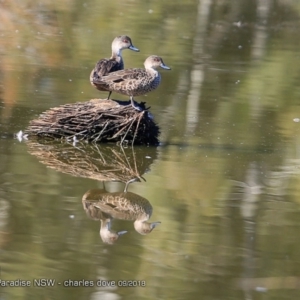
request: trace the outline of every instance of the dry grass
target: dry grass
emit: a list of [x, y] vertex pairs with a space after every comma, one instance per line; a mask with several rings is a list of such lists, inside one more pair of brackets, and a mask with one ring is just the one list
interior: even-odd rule
[[[151, 115], [148, 110], [138, 111], [134, 109], [131, 105], [125, 105], [116, 101], [108, 100], [93, 99], [89, 101], [63, 105], [58, 107], [52, 108], [41, 114], [39, 118], [31, 121], [25, 133], [30, 136], [47, 137], [58, 139], [64, 138], [80, 140], [85, 140], [93, 142], [117, 142], [121, 144], [126, 143], [148, 145], [158, 145], [159, 128], [154, 122]], [[145, 108], [143, 103], [140, 105]]]

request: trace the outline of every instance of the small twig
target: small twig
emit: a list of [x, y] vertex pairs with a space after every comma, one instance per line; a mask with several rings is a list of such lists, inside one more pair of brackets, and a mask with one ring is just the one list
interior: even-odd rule
[[129, 126], [127, 131], [126, 132], [124, 136], [121, 140], [120, 145], [122, 145], [126, 137], [134, 122], [134, 119]]
[[132, 144], [133, 146], [134, 143], [134, 139], [135, 141], [136, 134], [138, 130], [141, 119], [143, 117], [144, 113], [144, 110], [140, 115], [138, 120], [135, 132], [133, 137]]
[[106, 122], [105, 125], [101, 131], [98, 135], [93, 141], [96, 141], [97, 142], [99, 138], [102, 134], [106, 128], [108, 126], [109, 122]]

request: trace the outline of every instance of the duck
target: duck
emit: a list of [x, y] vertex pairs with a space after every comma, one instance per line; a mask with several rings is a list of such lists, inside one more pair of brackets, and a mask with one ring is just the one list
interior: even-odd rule
[[100, 78], [93, 77], [93, 84], [99, 89], [116, 92], [120, 94], [128, 95], [130, 98], [131, 105], [140, 112], [141, 108], [135, 105], [133, 97], [136, 96], [143, 95], [151, 91], [156, 89], [159, 85], [161, 81], [161, 75], [157, 70], [158, 66], [166, 70], [171, 70], [171, 68], [164, 64], [163, 59], [156, 55], [151, 55], [145, 60], [144, 65], [145, 69], [139, 68], [134, 68], [126, 69], [110, 73]]
[[[140, 51], [138, 48], [134, 47], [132, 41], [130, 37], [125, 35], [116, 36], [111, 45], [112, 50], [112, 54], [110, 58], [104, 58], [99, 60], [90, 74], [90, 83], [100, 91], [107, 91], [106, 89], [102, 89], [101, 87], [94, 84], [94, 79], [100, 80], [102, 76], [107, 75], [112, 72], [118, 71], [124, 69], [124, 64], [122, 56], [122, 50], [129, 49], [136, 52]], [[109, 91], [108, 99], [110, 98], [112, 91]]]

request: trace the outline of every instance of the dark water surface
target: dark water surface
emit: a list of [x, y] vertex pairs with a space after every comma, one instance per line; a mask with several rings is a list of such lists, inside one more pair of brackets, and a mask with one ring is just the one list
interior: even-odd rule
[[[0, 51], [0, 299], [192, 299], [300, 299], [300, 137], [300, 76], [299, 49], [300, 3], [296, 1], [247, 0], [123, 1], [38, 1], [25, 0], [15, 2], [1, 1]], [[162, 84], [157, 90], [145, 96], [137, 97], [136, 101], [146, 101], [161, 129], [161, 145], [156, 148], [147, 147], [121, 148], [111, 145], [68, 144], [17, 140], [14, 135], [45, 110], [62, 104], [106, 97], [106, 93], [97, 92], [89, 83], [89, 74], [98, 58], [109, 57], [112, 38], [121, 34], [129, 34], [140, 53], [124, 50], [125, 67], [141, 67], [146, 57], [153, 54], [160, 55], [172, 71], [161, 70]], [[102, 200], [118, 201], [122, 198], [131, 207], [112, 218], [102, 207]], [[146, 220], [155, 223], [153, 231], [148, 234], [139, 227]], [[128, 187], [128, 193], [124, 196], [124, 182], [136, 178]], [[31, 287], [12, 287], [7, 285], [26, 283]], [[132, 216], [133, 207], [140, 208], [140, 215]], [[125, 96], [113, 94], [113, 98], [126, 100]], [[99, 207], [93, 210], [93, 202]]]

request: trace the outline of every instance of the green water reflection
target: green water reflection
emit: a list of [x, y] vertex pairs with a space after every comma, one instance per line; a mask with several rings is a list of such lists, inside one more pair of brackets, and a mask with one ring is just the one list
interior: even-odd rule
[[[296, 1], [268, 1], [264, 0], [218, 1], [203, 0], [173, 1], [59, 1], [37, 1], [26, 0], [19, 3], [7, 2], [1, 4], [0, 47], [1, 66], [0, 85], [0, 256], [1, 280], [30, 280], [31, 287], [0, 287], [0, 299], [268, 299], [299, 299], [300, 261], [298, 231], [300, 226], [299, 185], [300, 150], [299, 129], [299, 26], [300, 4]], [[157, 90], [136, 100], [146, 101], [161, 129], [161, 146], [157, 148], [127, 148], [124, 153], [118, 147], [106, 145], [75, 145], [46, 144], [35, 150], [27, 143], [14, 140], [13, 134], [24, 128], [44, 110], [61, 104], [106, 97], [106, 93], [97, 92], [89, 83], [89, 73], [98, 59], [109, 56], [111, 40], [119, 34], [128, 34], [141, 52], [124, 51], [125, 67], [141, 67], [146, 57], [153, 54], [161, 55], [173, 71], [162, 73], [162, 84]], [[132, 221], [119, 220], [112, 224], [113, 231], [128, 231], [112, 245], [104, 244], [99, 235], [99, 222], [88, 218], [82, 204], [82, 197], [89, 190], [106, 188], [107, 193], [122, 193], [126, 181], [139, 178], [128, 187], [129, 192], [149, 201], [154, 209], [150, 220], [162, 222], [149, 235], [141, 235], [134, 230]], [[129, 280], [146, 283], [146, 287], [115, 287], [95, 286], [99, 279], [112, 281]], [[94, 287], [63, 287], [68, 279], [94, 281]], [[56, 279], [55, 287], [34, 288], [33, 279]], [[119, 99], [127, 99], [121, 95], [113, 95]], [[112, 173], [115, 165], [120, 173]]]

